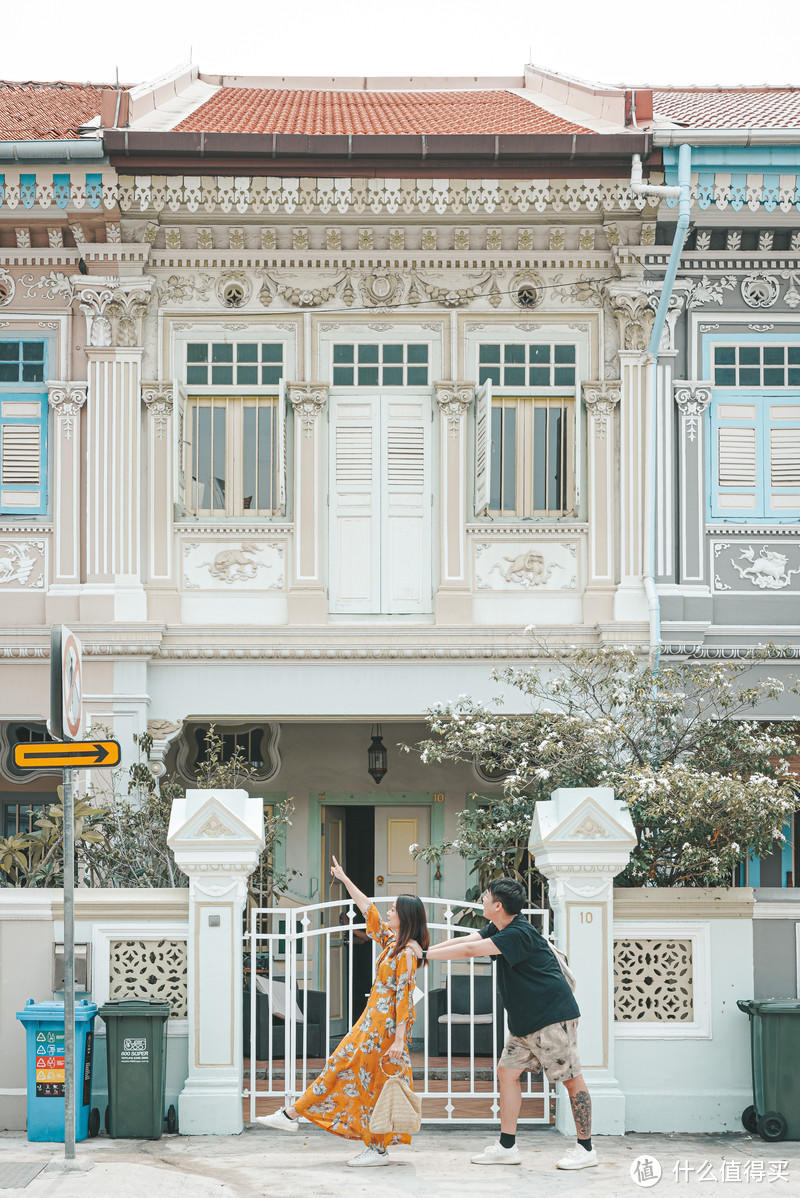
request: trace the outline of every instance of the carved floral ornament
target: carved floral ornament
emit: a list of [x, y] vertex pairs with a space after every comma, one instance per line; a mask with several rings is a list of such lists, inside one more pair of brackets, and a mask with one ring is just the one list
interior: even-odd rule
[[74, 424], [78, 416], [79, 411], [86, 403], [88, 382], [47, 382], [49, 405], [57, 412], [58, 420], [66, 440], [71, 440]]
[[693, 442], [696, 438], [700, 420], [711, 402], [712, 394], [710, 382], [702, 382], [675, 380], [673, 384], [673, 392], [675, 401], [681, 413], [689, 441]]
[[452, 438], [457, 437], [463, 417], [474, 398], [474, 385], [468, 382], [459, 382], [443, 381], [434, 383], [436, 401], [443, 416], [447, 418], [449, 433]]
[[608, 422], [621, 398], [621, 380], [612, 381], [584, 382], [582, 386], [584, 403], [595, 424], [596, 432], [599, 439], [605, 439], [608, 427]]
[[156, 433], [159, 440], [163, 439], [174, 407], [174, 384], [170, 382], [156, 382], [143, 382], [141, 386], [142, 400], [149, 412], [153, 420]]
[[99, 286], [81, 288], [78, 294], [79, 306], [86, 319], [86, 335], [87, 345], [93, 347], [129, 347], [141, 344], [141, 322], [149, 304], [152, 279], [136, 279], [135, 289], [129, 290], [115, 280], [102, 280]]
[[287, 394], [296, 416], [302, 422], [306, 439], [310, 439], [318, 417], [326, 405], [328, 397], [328, 385], [321, 383], [288, 383], [287, 388]]
[[655, 315], [650, 303], [649, 295], [633, 289], [614, 287], [607, 290], [608, 303], [619, 324], [620, 346], [622, 350], [640, 353], [645, 353], [649, 342]]

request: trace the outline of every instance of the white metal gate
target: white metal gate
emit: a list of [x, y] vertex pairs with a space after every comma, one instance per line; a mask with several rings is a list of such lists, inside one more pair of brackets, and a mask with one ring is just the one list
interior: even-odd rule
[[[280, 1104], [290, 1104], [319, 1073], [338, 1037], [331, 1038], [331, 1021], [345, 1015], [348, 1028], [353, 1024], [353, 948], [355, 935], [365, 929], [363, 918], [349, 898], [304, 906], [252, 909], [245, 939], [245, 1029], [245, 1097], [249, 1098], [250, 1121]], [[423, 1123], [492, 1123], [499, 1119], [496, 1067], [507, 1031], [506, 1017], [499, 1004], [492, 965], [473, 959], [455, 962], [436, 962], [418, 970], [412, 1048], [413, 1087], [423, 1098]], [[458, 922], [466, 913], [481, 914], [481, 904], [424, 897], [432, 943], [475, 930]], [[523, 1105], [520, 1124], [548, 1124], [551, 1120], [551, 1091], [544, 1076], [523, 1075]], [[538, 908], [524, 910], [546, 936], [549, 931], [549, 912]], [[372, 900], [383, 914], [392, 896], [381, 896]], [[373, 974], [379, 947], [371, 941]], [[336, 973], [337, 956], [343, 967], [342, 985]], [[257, 1110], [257, 1103], [264, 1098], [273, 1101]], [[339, 1012], [337, 1002], [342, 997], [346, 1008]]]

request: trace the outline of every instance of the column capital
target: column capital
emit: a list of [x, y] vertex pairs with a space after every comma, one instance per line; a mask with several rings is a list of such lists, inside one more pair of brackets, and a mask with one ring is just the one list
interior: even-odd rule
[[673, 396], [679, 410], [690, 441], [694, 441], [696, 437], [700, 420], [711, 402], [713, 385], [711, 381], [681, 380], [673, 380]]
[[591, 415], [596, 428], [597, 436], [601, 439], [605, 438], [609, 420], [620, 401], [621, 393], [621, 380], [606, 380], [604, 381], [588, 381], [583, 383], [582, 388], [584, 404]]
[[170, 381], [143, 381], [141, 385], [142, 400], [153, 420], [158, 438], [162, 440], [174, 408], [175, 390], [174, 383]]
[[[675, 330], [678, 317], [682, 312], [687, 299], [687, 294], [680, 284], [676, 283], [669, 299], [665, 321], [660, 340], [659, 353], [675, 351]], [[657, 311], [661, 296], [661, 288], [649, 292], [648, 302], [654, 313]]]
[[86, 401], [88, 382], [73, 382], [47, 381], [47, 385], [49, 405], [57, 412], [59, 423], [63, 430], [66, 439], [71, 441], [74, 422]]
[[94, 280], [81, 277], [77, 294], [80, 310], [86, 318], [86, 341], [88, 347], [131, 347], [141, 344], [142, 321], [149, 303], [154, 279], [141, 276], [127, 280], [97, 276]]
[[318, 417], [327, 404], [329, 389], [329, 384], [315, 382], [309, 383], [298, 382], [285, 384], [289, 400], [297, 417], [302, 420], [305, 437], [310, 440]]
[[433, 383], [436, 402], [442, 415], [447, 418], [450, 437], [456, 437], [464, 414], [473, 401], [475, 390], [474, 384], [466, 381], [449, 381], [445, 380]]
[[648, 345], [656, 312], [651, 307], [649, 294], [641, 289], [639, 285], [619, 283], [607, 287], [605, 294], [612, 312], [618, 321], [620, 350], [645, 354]]

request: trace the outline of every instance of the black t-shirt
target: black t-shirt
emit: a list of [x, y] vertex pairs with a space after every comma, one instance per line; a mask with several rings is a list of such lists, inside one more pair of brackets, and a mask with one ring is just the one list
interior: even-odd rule
[[522, 915], [516, 915], [506, 927], [499, 931], [491, 922], [479, 934], [493, 941], [501, 955], [490, 958], [496, 962], [498, 986], [507, 1014], [509, 1030], [516, 1036], [530, 1035], [549, 1025], [579, 1018], [580, 1011], [556, 958], [543, 937]]

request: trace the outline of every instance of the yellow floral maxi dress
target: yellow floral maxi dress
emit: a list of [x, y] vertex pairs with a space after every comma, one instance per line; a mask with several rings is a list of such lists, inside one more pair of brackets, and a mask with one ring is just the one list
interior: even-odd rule
[[[369, 1119], [387, 1077], [379, 1066], [380, 1059], [393, 1042], [397, 1024], [405, 1019], [405, 1039], [407, 1052], [414, 1018], [413, 993], [415, 986], [416, 960], [411, 950], [405, 950], [395, 957], [391, 954], [396, 936], [382, 920], [373, 903], [366, 914], [366, 932], [383, 949], [376, 963], [376, 973], [365, 1010], [354, 1026], [330, 1056], [322, 1072], [294, 1104], [299, 1114], [326, 1130], [345, 1138], [383, 1146], [399, 1143], [410, 1143], [411, 1137], [406, 1134], [374, 1135], [369, 1128]], [[401, 1073], [413, 1089], [410, 1062], [401, 1067], [385, 1061], [387, 1073]]]

